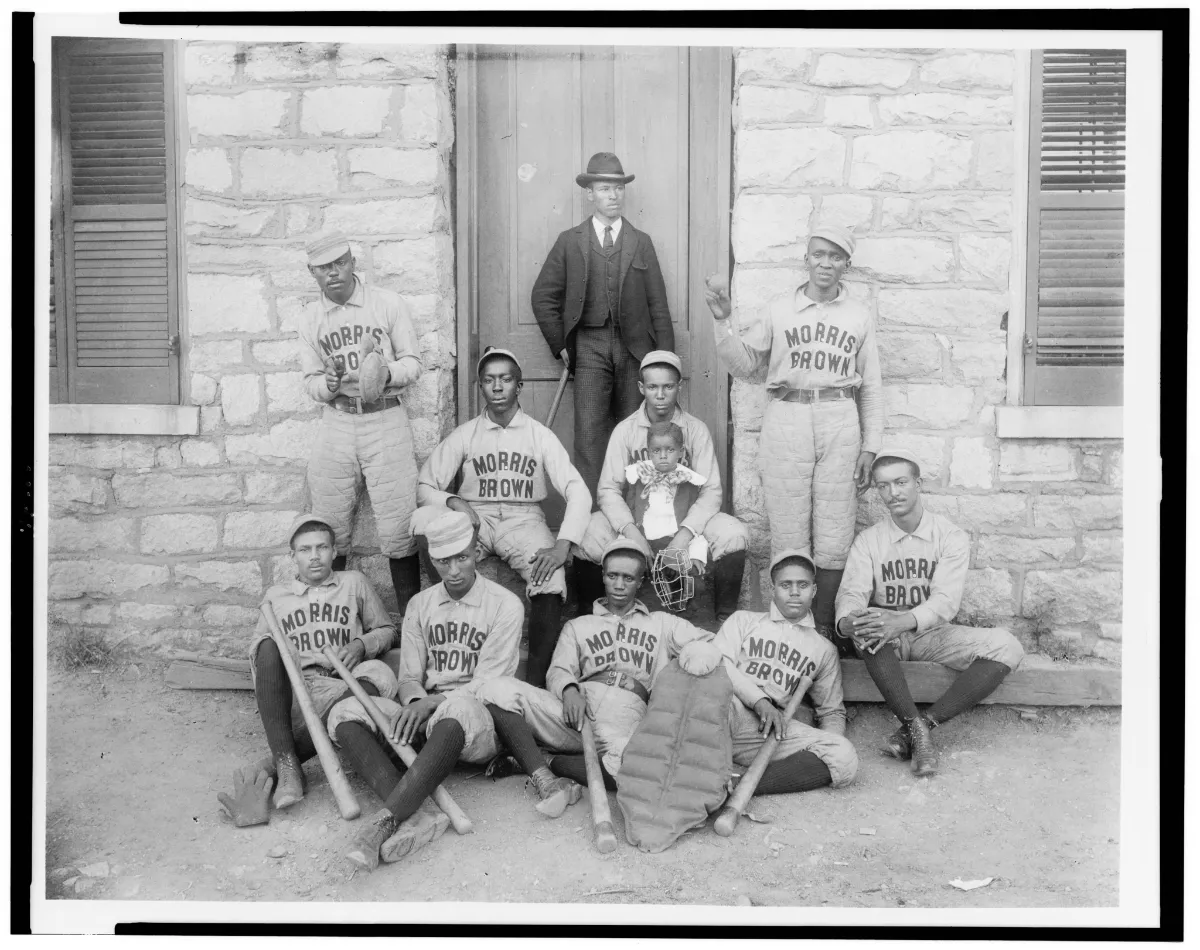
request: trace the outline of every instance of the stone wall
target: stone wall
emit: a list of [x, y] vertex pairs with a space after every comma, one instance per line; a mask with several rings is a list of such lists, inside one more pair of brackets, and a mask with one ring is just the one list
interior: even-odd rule
[[[339, 228], [350, 235], [360, 275], [403, 294], [415, 321], [426, 372], [405, 394], [419, 460], [423, 460], [454, 419], [454, 274], [450, 211], [453, 123], [446, 47], [191, 43], [184, 58], [189, 149], [184, 157], [187, 309], [183, 337], [185, 400], [202, 407], [199, 437], [53, 436], [50, 448], [50, 619], [53, 630], [68, 624], [106, 628], [132, 645], [240, 651], [265, 589], [287, 567], [283, 537], [292, 518], [307, 505], [303, 468], [318, 425], [319, 410], [302, 389], [296, 321], [318, 290], [305, 265], [304, 244], [323, 229]], [[370, 575], [391, 607], [396, 606], [384, 559], [379, 555], [368, 503], [363, 501], [351, 559]]]
[[[1006, 334], [1002, 324], [1010, 305], [1014, 180], [1025, 171], [1013, 162], [1013, 56], [1005, 52], [919, 49], [905, 50], [741, 49], [736, 53], [734, 258], [735, 306], [749, 312], [802, 283], [805, 237], [816, 222], [834, 222], [854, 230], [859, 242], [848, 279], [875, 312], [884, 381], [887, 433], [899, 435], [926, 458], [925, 502], [972, 533], [972, 564], [960, 619], [965, 623], [1009, 625], [1031, 652], [1119, 660], [1122, 604], [1121, 445], [1118, 441], [1001, 440], [996, 437], [995, 407], [1006, 403]], [[735, 381], [731, 398], [734, 427], [733, 497], [735, 512], [753, 527], [752, 566], [744, 593], [752, 603], [765, 591], [769, 540], [755, 460], [765, 396], [761, 382]], [[872, 490], [859, 508], [861, 526], [886, 516]]]

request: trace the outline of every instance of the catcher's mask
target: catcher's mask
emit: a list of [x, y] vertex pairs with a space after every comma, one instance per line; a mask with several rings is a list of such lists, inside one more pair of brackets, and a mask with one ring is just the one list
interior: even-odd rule
[[695, 582], [690, 573], [691, 561], [687, 553], [672, 549], [663, 549], [655, 555], [651, 571], [651, 580], [654, 591], [665, 608], [674, 611], [682, 611], [695, 592]]

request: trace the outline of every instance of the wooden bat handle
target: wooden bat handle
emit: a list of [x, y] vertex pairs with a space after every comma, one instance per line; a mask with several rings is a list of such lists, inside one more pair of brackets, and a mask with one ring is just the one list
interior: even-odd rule
[[[760, 748], [751, 765], [714, 821], [714, 830], [721, 836], [728, 837], [732, 834], [742, 813], [749, 803], [780, 741], [778, 734], [773, 732]], [[802, 699], [812, 681], [810, 677], [802, 677], [795, 687], [783, 711], [785, 728], [791, 722]]]
[[316, 711], [301, 673], [291, 652], [292, 646], [286, 635], [282, 632], [269, 602], [264, 602], [260, 608], [272, 637], [275, 642], [327, 779], [334, 794], [342, 819], [353, 820], [361, 814], [359, 805], [320, 717]]
[[561, 375], [559, 382], [547, 419], [546, 424], [547, 428], [552, 428], [553, 424], [571, 372], [570, 367], [565, 367]]
[[608, 853], [614, 850], [617, 844], [612, 824], [609, 803], [590, 722], [585, 718], [581, 729], [588, 786], [588, 792], [592, 812], [595, 842], [598, 850], [602, 853]]
[[[373, 700], [350, 671], [337, 657], [330, 647], [326, 647], [323, 653], [374, 722], [381, 735], [407, 766], [411, 766], [417, 757], [415, 752], [410, 745], [392, 741], [390, 737], [391, 725]], [[473, 833], [473, 823], [444, 787], [440, 785], [434, 791], [432, 796], [437, 805], [447, 815], [456, 831], [463, 835]]]

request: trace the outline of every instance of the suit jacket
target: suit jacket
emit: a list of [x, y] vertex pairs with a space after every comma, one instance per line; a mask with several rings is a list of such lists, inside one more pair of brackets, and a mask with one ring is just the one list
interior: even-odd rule
[[[650, 351], [656, 349], [674, 350], [675, 342], [663, 278], [651, 238], [633, 227], [627, 219], [622, 219], [619, 283], [620, 288], [619, 319], [621, 336], [628, 349], [639, 362]], [[581, 319], [586, 291], [593, 219], [589, 216], [579, 225], [559, 234], [533, 286], [531, 297], [532, 309], [547, 343], [556, 359], [565, 347], [575, 365], [575, 332]]]

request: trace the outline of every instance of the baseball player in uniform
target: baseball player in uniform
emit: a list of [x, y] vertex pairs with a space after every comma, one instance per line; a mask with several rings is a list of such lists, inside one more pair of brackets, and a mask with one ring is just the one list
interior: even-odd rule
[[609, 542], [620, 534], [650, 547], [636, 525], [634, 516], [625, 498], [628, 467], [648, 458], [648, 433], [652, 423], [673, 421], [684, 433], [684, 456], [681, 463], [704, 479], [697, 496], [667, 547], [686, 555], [691, 541], [701, 536], [707, 539], [709, 556], [712, 561], [714, 606], [719, 623], [737, 608], [749, 536], [745, 524], [720, 510], [723, 500], [723, 490], [709, 426], [677, 406], [683, 367], [677, 354], [660, 349], [647, 354], [641, 362], [638, 387], [645, 400], [639, 408], [616, 426], [609, 441], [597, 491], [600, 510], [592, 515], [579, 548], [575, 566], [581, 610], [598, 598], [602, 589], [599, 566], [601, 553]]
[[398, 395], [422, 373], [420, 352], [406, 304], [395, 292], [367, 285], [354, 273], [355, 261], [346, 238], [337, 232], [318, 239], [307, 247], [309, 269], [322, 291], [320, 299], [309, 306], [301, 322], [302, 362], [308, 393], [325, 407], [306, 474], [314, 512], [334, 523], [338, 552], [335, 569], [344, 569], [351, 536], [351, 520], [360, 484], [365, 482], [375, 514], [381, 551], [387, 557], [400, 612], [420, 586], [420, 567], [409, 525], [415, 508], [416, 466], [408, 414]]
[[[836, 647], [816, 630], [811, 611], [815, 590], [816, 567], [806, 552], [785, 549], [771, 560], [772, 603], [766, 613], [737, 611], [720, 628], [714, 642], [724, 656], [735, 694], [731, 702], [731, 726], [735, 766], [748, 767], [773, 729], [781, 739], [755, 792], [760, 795], [804, 791], [824, 786], [842, 787], [853, 781], [859, 765], [856, 750], [844, 736], [846, 722], [840, 661]], [[816, 728], [797, 720], [784, 722], [782, 712], [794, 690], [805, 690], [815, 707]]]
[[[296, 576], [291, 582], [270, 587], [265, 596], [283, 633], [290, 641], [317, 714], [325, 721], [335, 703], [351, 694], [321, 651], [326, 647], [335, 648], [340, 660], [351, 670], [369, 694], [391, 699], [397, 695], [397, 678], [379, 657], [394, 645], [395, 627], [379, 598], [364, 575], [356, 571], [333, 571], [334, 528], [329, 519], [302, 513], [293, 524], [289, 539]], [[280, 809], [302, 800], [304, 793], [303, 762], [316, 755], [275, 640], [271, 637], [266, 620], [260, 616], [249, 650], [256, 700], [272, 757], [235, 776], [233, 798], [221, 793], [218, 798], [238, 825], [265, 823], [268, 774], [273, 771], [278, 778], [273, 803]], [[260, 775], [259, 795], [255, 797], [246, 780]]]
[[[485, 408], [477, 417], [458, 427], [436, 447], [421, 469], [416, 495], [421, 506], [413, 519], [413, 532], [422, 535], [429, 521], [448, 508], [468, 514], [478, 531], [481, 554], [498, 554], [525, 579], [530, 605], [530, 641], [526, 675], [530, 683], [541, 686], [561, 627], [561, 608], [566, 596], [564, 565], [572, 544], [582, 538], [591, 506], [591, 496], [561, 443], [551, 430], [523, 412], [518, 401], [523, 385], [520, 363], [511, 351], [489, 348], [480, 359], [476, 371]], [[566, 510], [556, 539], [549, 530], [541, 504], [551, 486], [566, 499]], [[459, 477], [457, 495], [445, 490]]]
[[[837, 603], [837, 634], [852, 640], [889, 708], [901, 721], [900, 729], [886, 740], [882, 751], [899, 759], [910, 759], [917, 776], [935, 774], [938, 762], [930, 730], [984, 700], [1021, 661], [1024, 651], [1019, 641], [1006, 629], [962, 627], [950, 623], [958, 612], [969, 565], [969, 536], [946, 518], [922, 507], [919, 460], [911, 451], [897, 446], [882, 448], [871, 469], [874, 485], [891, 516], [862, 531], [853, 542]], [[900, 660], [933, 661], [963, 672], [940, 699], [919, 714], [900, 666]]]
[[378, 866], [381, 847], [449, 774], [456, 762], [486, 763], [500, 751], [491, 716], [476, 695], [481, 686], [496, 677], [513, 675], [517, 669], [524, 612], [520, 599], [496, 583], [476, 574], [475, 530], [464, 513], [445, 510], [426, 530], [430, 556], [442, 581], [414, 596], [403, 619], [398, 682], [398, 702], [378, 700], [381, 711], [393, 721], [392, 739], [422, 746], [416, 760], [401, 775], [381, 740], [374, 735], [375, 725], [355, 698], [337, 702], [329, 716], [328, 731], [350, 763], [386, 804], [368, 820], [347, 857], [370, 870]]
[[883, 432], [883, 408], [880, 369], [869, 302], [850, 295], [840, 279], [850, 264], [856, 242], [846, 229], [824, 225], [813, 230], [807, 246], [808, 281], [735, 329], [730, 318], [732, 311], [728, 290], [711, 277], [704, 296], [716, 320], [717, 351], [733, 375], [748, 378], [766, 369], [767, 404], [762, 421], [759, 460], [773, 552], [791, 548], [812, 551], [817, 568], [816, 621], [821, 630], [832, 635], [835, 598], [855, 529], [857, 497], [868, 486], [870, 466]]
[[[547, 689], [539, 689], [508, 676], [492, 680], [480, 688], [479, 696], [493, 716], [500, 737], [538, 789], [541, 799], [537, 809], [556, 818], [566, 806], [578, 800], [586, 780], [581, 731], [584, 718], [590, 719], [607, 786], [614, 789], [624, 748], [646, 711], [646, 704], [657, 673], [690, 642], [712, 640], [712, 634], [665, 612], [650, 612], [637, 596], [647, 569], [646, 550], [635, 541], [617, 537], [605, 548], [602, 558], [606, 596], [595, 604], [593, 612], [576, 617], [564, 625], [547, 677]], [[554, 774], [571, 781], [564, 787], [552, 785]], [[548, 761], [538, 745], [555, 753]]]

